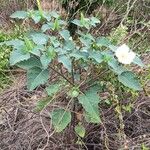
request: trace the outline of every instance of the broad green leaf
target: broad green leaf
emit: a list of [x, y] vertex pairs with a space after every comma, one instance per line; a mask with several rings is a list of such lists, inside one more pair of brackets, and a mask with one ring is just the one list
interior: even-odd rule
[[100, 20], [95, 17], [91, 17], [90, 20], [90, 24], [95, 27], [96, 27], [96, 24], [100, 23]]
[[41, 56], [41, 52], [44, 51], [45, 47], [42, 45], [38, 45], [36, 46], [32, 49], [33, 50], [29, 52], [36, 56], [40, 57]]
[[75, 45], [73, 41], [68, 41], [70, 42], [66, 41], [65, 41], [63, 49], [66, 51], [74, 50], [75, 49]]
[[75, 126], [75, 131], [79, 136], [83, 138], [85, 135], [86, 130], [85, 129], [83, 125], [79, 124]]
[[74, 24], [80, 27], [84, 27], [83, 26], [80, 21], [80, 20], [75, 19], [71, 22]]
[[17, 49], [23, 46], [24, 46], [24, 42], [23, 41], [18, 39], [15, 39], [13, 40], [8, 41], [2, 43], [5, 44], [8, 46], [12, 46]]
[[111, 45], [110, 41], [106, 38], [105, 37], [101, 37], [99, 38], [98, 38], [96, 42], [97, 46], [102, 46], [109, 47], [109, 45]]
[[78, 32], [79, 35], [81, 35], [80, 40], [85, 46], [90, 47], [93, 42], [95, 41], [94, 37], [90, 34], [85, 34], [81, 32]]
[[111, 51], [115, 52], [116, 51], [118, 47], [115, 46], [111, 44], [107, 47], [109, 47]]
[[71, 113], [70, 112], [63, 109], [55, 109], [51, 114], [52, 123], [56, 132], [60, 132], [64, 130], [71, 121]]
[[99, 63], [103, 62], [104, 58], [103, 60], [103, 54], [102, 56], [101, 52], [97, 51], [92, 51], [90, 52], [89, 53], [89, 57], [93, 59], [98, 63]]
[[79, 98], [79, 104], [80, 102], [85, 110], [86, 115], [86, 119], [88, 122], [95, 123], [99, 123], [101, 122], [99, 110], [99, 106], [98, 105], [100, 101], [100, 98], [97, 92], [98, 92], [98, 91], [97, 87], [93, 87], [91, 88], [85, 92], [85, 95], [80, 95]]
[[24, 38], [25, 44], [29, 52], [30, 51], [31, 51], [32, 48], [33, 50], [34, 44], [29, 38], [25, 37]]
[[71, 57], [73, 57], [77, 60], [81, 59], [86, 60], [87, 60], [87, 59], [89, 55], [85, 52], [77, 51], [75, 51], [71, 53], [70, 56]]
[[89, 34], [84, 34], [83, 37], [91, 40], [91, 41], [95, 41], [95, 39], [92, 35], [88, 33]]
[[43, 12], [43, 16], [47, 21], [51, 21], [51, 13], [49, 12]]
[[93, 23], [95, 24], [100, 23], [100, 20], [95, 17], [92, 17], [90, 18], [92, 22]]
[[81, 43], [83, 43], [86, 47], [90, 47], [92, 43], [92, 40], [87, 38], [80, 37], [79, 40], [80, 38]]
[[59, 55], [58, 61], [63, 64], [66, 69], [68, 69], [69, 72], [71, 72], [71, 65], [72, 67], [71, 59], [64, 55], [60, 56]]
[[27, 60], [22, 61], [18, 63], [17, 64], [18, 67], [22, 68], [27, 70], [33, 68], [34, 67], [38, 67], [42, 68], [42, 67], [41, 63], [39, 59], [35, 57], [32, 57]]
[[52, 17], [56, 18], [56, 19], [60, 17], [60, 16], [56, 11], [52, 11], [51, 14]]
[[61, 25], [65, 25], [66, 27], [67, 23], [67, 22], [63, 20], [58, 20], [59, 24]]
[[137, 91], [141, 91], [142, 89], [142, 88], [138, 80], [132, 72], [128, 71], [122, 73], [118, 76], [118, 80], [124, 85], [125, 85], [125, 86]]
[[32, 33], [31, 36], [35, 44], [39, 45], [43, 45], [47, 43], [48, 41], [48, 36], [46, 34], [40, 33]]
[[69, 31], [67, 30], [63, 30], [58, 33], [67, 41], [69, 41], [70, 35]]
[[51, 35], [50, 40], [52, 44], [55, 48], [60, 46], [60, 43], [56, 37], [52, 36]]
[[53, 28], [53, 23], [49, 23], [42, 25], [41, 30], [44, 32]]
[[13, 18], [24, 19], [28, 17], [28, 13], [25, 11], [17, 11], [15, 12], [9, 17]]
[[103, 55], [103, 58], [105, 62], [109, 62], [109, 61], [114, 59], [114, 56], [112, 52], [107, 50], [100, 53]]
[[133, 61], [133, 63], [139, 65], [137, 66], [144, 67], [145, 66], [142, 61], [137, 55]]
[[10, 57], [10, 65], [15, 65], [15, 64], [25, 60], [28, 60], [30, 58], [30, 54], [29, 53], [25, 53], [20, 50], [15, 50], [11, 52]]
[[42, 17], [39, 11], [35, 11], [31, 12], [31, 18], [34, 20], [35, 24], [39, 23]]
[[55, 94], [59, 91], [61, 86], [60, 83], [56, 83], [49, 85], [46, 89], [46, 90], [48, 94], [48, 96], [53, 96], [53, 94]]
[[44, 69], [47, 69], [49, 64], [52, 60], [51, 58], [46, 55], [48, 54], [43, 54], [40, 58], [40, 60]]
[[111, 67], [112, 71], [113, 71], [117, 74], [119, 75], [124, 72], [127, 71], [123, 66], [119, 65], [118, 61], [114, 58], [112, 58], [112, 59], [108, 61], [108, 65]]
[[42, 100], [40, 100], [38, 101], [34, 110], [37, 112], [42, 111], [53, 99], [49, 97], [46, 98]]
[[42, 84], [45, 84], [47, 81], [49, 77], [49, 71], [47, 70], [42, 70], [41, 68], [35, 67], [30, 69], [29, 69], [27, 73], [27, 86], [30, 91], [34, 90], [34, 89]]
[[54, 47], [50, 46], [47, 51], [47, 55], [50, 59], [54, 59], [56, 56], [56, 51]]

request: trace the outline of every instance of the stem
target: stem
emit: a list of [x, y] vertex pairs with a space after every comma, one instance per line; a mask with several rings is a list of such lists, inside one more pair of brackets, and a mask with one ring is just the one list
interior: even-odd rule
[[[78, 103], [77, 102], [78, 98], [76, 97], [73, 98], [72, 107], [72, 111], [74, 112], [78, 111], [77, 110]], [[75, 113], [72, 113], [72, 130], [74, 131], [76, 121], [76, 117], [74, 116], [76, 116]], [[72, 76], [72, 79], [73, 85], [75, 81], [74, 76], [74, 63], [75, 59], [73, 59], [72, 62], [72, 68], [71, 72]], [[74, 144], [76, 142], [74, 138]]]
[[43, 11], [40, 3], [40, 0], [37, 0], [38, 9], [40, 13], [41, 17], [43, 15]]
[[54, 70], [56, 69], [50, 66], [51, 69], [63, 78], [67, 81], [72, 85], [74, 86], [74, 83], [73, 83], [62, 74], [56, 70]]
[[72, 67], [71, 71], [72, 77], [72, 81], [74, 84], [74, 58], [72, 61]]
[[88, 84], [93, 81], [93, 83], [96, 79], [97, 81], [97, 78], [101, 77], [103, 75], [108, 71], [110, 70], [104, 70], [104, 71], [95, 76], [95, 77], [84, 83], [81, 83], [79, 87], [81, 88], [86, 86]]

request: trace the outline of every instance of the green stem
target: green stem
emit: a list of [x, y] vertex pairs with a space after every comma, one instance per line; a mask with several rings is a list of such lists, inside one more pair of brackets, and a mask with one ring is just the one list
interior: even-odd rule
[[41, 0], [37, 0], [38, 9], [40, 13], [41, 16], [43, 16], [43, 12], [40, 1]]

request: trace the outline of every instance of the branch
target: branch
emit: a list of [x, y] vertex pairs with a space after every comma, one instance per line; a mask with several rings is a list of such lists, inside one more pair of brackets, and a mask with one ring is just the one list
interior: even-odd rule
[[70, 84], [74, 86], [74, 82], [73, 84], [71, 81], [58, 71], [56, 69], [55, 71], [55, 67], [54, 69], [51, 65], [50, 68], [60, 76], [70, 83]]

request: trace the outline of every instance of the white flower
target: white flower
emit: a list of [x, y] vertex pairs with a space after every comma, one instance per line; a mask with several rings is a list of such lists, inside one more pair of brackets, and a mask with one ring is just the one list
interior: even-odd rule
[[136, 55], [133, 51], [131, 51], [129, 47], [125, 44], [124, 44], [119, 47], [117, 49], [115, 53], [116, 57], [117, 57], [119, 62], [123, 64], [131, 64], [133, 61]]

